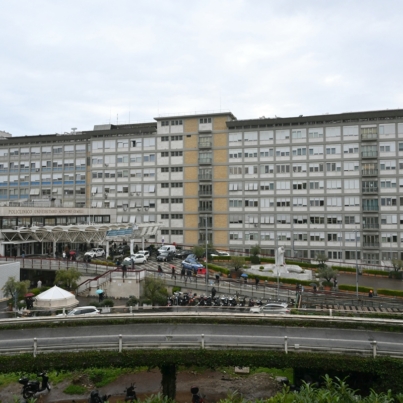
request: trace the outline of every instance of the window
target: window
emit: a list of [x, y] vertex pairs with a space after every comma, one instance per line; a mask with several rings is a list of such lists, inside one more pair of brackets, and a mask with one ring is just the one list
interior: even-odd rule
[[277, 147], [276, 150], [276, 156], [279, 157], [285, 157], [290, 156], [290, 148], [288, 147]]
[[302, 173], [307, 171], [307, 164], [305, 163], [301, 163], [303, 164], [293, 164], [292, 167], [294, 173]]
[[162, 198], [161, 201], [162, 204], [169, 204], [169, 199], [167, 198]]
[[290, 171], [290, 166], [289, 164], [283, 165], [278, 165], [277, 163], [276, 168], [276, 172], [279, 173], [289, 173]]
[[279, 207], [289, 207], [291, 204], [290, 198], [277, 198], [276, 202], [276, 206]]
[[381, 188], [396, 188], [396, 180], [394, 177], [393, 179], [389, 179], [381, 180], [380, 185], [381, 183]]
[[257, 136], [258, 136], [257, 132], [245, 132], [244, 135], [244, 139], [245, 143], [247, 141], [257, 141]]
[[279, 190], [290, 190], [290, 181], [280, 181], [276, 182], [276, 189]]
[[324, 189], [324, 181], [310, 181], [309, 183], [309, 187], [311, 190], [318, 189]]
[[169, 183], [161, 183], [161, 188], [169, 188]]
[[183, 186], [183, 182], [171, 182], [171, 187], [174, 188], [182, 188]]
[[341, 133], [341, 128], [339, 127], [327, 127], [326, 130], [326, 138], [330, 138], [329, 139], [336, 137], [340, 137]]
[[161, 152], [161, 157], [168, 157], [169, 156], [169, 152], [167, 151], [165, 152]]
[[382, 198], [381, 199], [381, 206], [395, 206], [397, 205], [397, 201], [396, 197], [384, 197]]
[[230, 231], [230, 240], [235, 240], [242, 239], [243, 235], [243, 232], [241, 231], [233, 232], [235, 231]]
[[230, 133], [229, 136], [229, 142], [241, 142], [242, 140], [242, 133], [238, 132], [236, 133]]
[[313, 207], [321, 207], [325, 205], [325, 203], [324, 198], [310, 198], [310, 206]]
[[293, 218], [293, 223], [296, 224], [307, 224], [308, 222], [307, 216], [301, 215], [294, 215]]
[[343, 129], [343, 134], [344, 138], [349, 137], [357, 137], [359, 133], [358, 128], [358, 126], [344, 126]]
[[310, 223], [313, 224], [324, 224], [325, 222], [325, 217], [323, 216], [310, 216], [309, 219], [310, 219]]
[[342, 188], [341, 184], [341, 180], [327, 180], [326, 183], [326, 188], [329, 189], [340, 189]]
[[306, 137], [306, 129], [296, 129], [292, 130], [292, 139], [305, 139]]
[[262, 191], [267, 190], [265, 191], [270, 190], [274, 190], [274, 183], [272, 182], [260, 182], [260, 190]]
[[182, 166], [180, 167], [171, 167], [171, 172], [183, 172], [183, 168]]
[[274, 135], [274, 131], [261, 131], [260, 134], [260, 140], [261, 142], [266, 141], [273, 141]]
[[161, 214], [161, 219], [169, 219], [169, 214]]
[[[260, 168], [260, 173], [265, 174], [270, 173], [274, 173], [274, 165], [261, 165]], [[231, 171], [231, 168], [230, 169]]]
[[340, 197], [328, 197], [327, 200], [327, 206], [332, 207], [341, 207], [342, 205], [342, 198]]
[[358, 171], [359, 169], [359, 162], [357, 161], [353, 161], [355, 162], [344, 162], [344, 170], [345, 172], [352, 171]]
[[285, 140], [290, 139], [290, 130], [276, 130], [276, 140]]
[[257, 149], [245, 149], [244, 156], [246, 158], [257, 158], [258, 154], [257, 153]]
[[199, 121], [200, 125], [201, 124], [211, 123], [211, 118], [200, 118]]
[[169, 126], [169, 121], [161, 121], [161, 126]]
[[138, 139], [134, 140], [131, 140], [131, 147], [141, 148], [142, 146], [142, 139]]
[[395, 151], [395, 143], [393, 142], [381, 142], [379, 146], [379, 148], [380, 152], [387, 153], [394, 153]]
[[355, 207], [360, 206], [360, 202], [359, 197], [345, 197], [344, 200], [344, 205], [347, 207]]
[[322, 163], [310, 163], [309, 166], [309, 172], [323, 172], [324, 170], [324, 164]]
[[329, 155], [340, 155], [341, 153], [341, 145], [332, 145], [334, 146], [330, 146], [326, 147], [326, 154]]
[[274, 224], [274, 216], [272, 215], [260, 215], [260, 223], [263, 224]]
[[235, 224], [239, 224], [243, 223], [243, 217], [240, 215], [230, 215], [229, 219], [229, 223]]
[[161, 235], [169, 235], [169, 229], [161, 229]]
[[129, 144], [129, 140], [125, 139], [118, 139], [117, 142], [117, 147], [120, 148], [128, 148]]
[[155, 154], [150, 154], [148, 155], [144, 154], [143, 158], [144, 162], [154, 162], [155, 160]]
[[382, 214], [381, 217], [381, 224], [384, 225], [392, 225], [397, 224], [397, 215], [392, 215]]
[[310, 129], [309, 129], [308, 133], [308, 137], [311, 138], [323, 138], [323, 128], [318, 128], [312, 129], [314, 128]]
[[161, 138], [161, 142], [168, 142], [169, 140], [169, 136], [162, 136]]
[[359, 180], [357, 179], [344, 179], [344, 188], [345, 190], [350, 189], [359, 189]]
[[344, 154], [358, 154], [359, 152], [359, 148], [358, 144], [344, 144], [343, 148]]
[[306, 241], [308, 240], [308, 236], [307, 233], [304, 233], [294, 232], [293, 237], [294, 241]]
[[243, 167], [241, 166], [231, 166], [229, 169], [230, 176], [231, 175], [242, 175], [243, 171]]
[[242, 158], [242, 150], [240, 149], [233, 149], [235, 150], [230, 150], [229, 153], [229, 158], [231, 159], [238, 158]]
[[171, 200], [171, 204], [179, 204], [183, 203], [183, 199], [181, 198], [172, 198]]
[[169, 167], [162, 167], [161, 170], [161, 172], [169, 172]]
[[296, 207], [307, 207], [307, 198], [298, 198], [294, 197], [293, 200], [293, 206]]
[[176, 126], [180, 125], [179, 126], [183, 125], [183, 121], [180, 119], [178, 120], [171, 120], [171, 126]]
[[395, 171], [396, 169], [396, 161], [394, 160], [381, 160], [380, 163], [380, 170], [383, 171]]
[[310, 146], [309, 149], [309, 155], [323, 155], [323, 146]]
[[245, 185], [245, 190], [248, 191], [257, 191], [258, 189], [258, 183], [248, 182], [246, 182]]
[[290, 215], [277, 214], [276, 220], [277, 224], [290, 224]]
[[183, 151], [171, 151], [171, 155], [172, 157], [179, 156], [183, 156]]
[[245, 207], [258, 207], [258, 199], [249, 199], [251, 200], [246, 199], [245, 202]]
[[173, 229], [172, 231], [171, 229], [171, 234], [174, 235], [183, 235], [183, 230], [177, 230]]
[[345, 216], [344, 219], [344, 221], [346, 225], [349, 224], [359, 224], [360, 220], [359, 221], [359, 216]]
[[307, 147], [292, 147], [292, 155], [295, 156], [305, 156], [307, 155], [306, 148]]
[[341, 171], [341, 163], [326, 163], [326, 168], [327, 172], [337, 172]]

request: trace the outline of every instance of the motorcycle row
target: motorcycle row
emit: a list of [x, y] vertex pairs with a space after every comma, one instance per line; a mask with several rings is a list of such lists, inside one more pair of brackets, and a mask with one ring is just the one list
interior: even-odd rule
[[205, 306], [228, 307], [246, 307], [261, 306], [266, 304], [270, 302], [270, 300], [264, 301], [260, 299], [248, 298], [250, 297], [233, 295], [234, 296], [220, 295], [215, 295], [214, 293], [209, 295], [205, 295], [203, 294], [199, 296], [196, 294], [192, 295], [186, 292], [176, 292], [172, 295], [167, 298], [167, 307], [178, 306]]
[[[26, 377], [22, 377], [17, 381], [23, 385], [21, 393], [22, 393], [24, 399], [36, 398], [42, 395], [51, 391], [51, 387], [47, 373], [44, 371], [36, 375], [42, 379], [41, 381], [37, 380], [30, 380]], [[88, 403], [102, 403], [107, 402], [111, 395], [103, 395], [97, 390], [93, 390], [90, 394], [88, 401]], [[125, 389], [125, 396], [124, 401], [129, 403], [133, 403], [137, 401], [137, 396], [135, 390], [136, 386], [132, 383], [129, 387]]]

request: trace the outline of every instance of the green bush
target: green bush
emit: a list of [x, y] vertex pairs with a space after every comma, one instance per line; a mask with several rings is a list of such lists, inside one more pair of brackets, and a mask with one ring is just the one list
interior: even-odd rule
[[105, 299], [107, 300], [102, 301], [101, 306], [108, 307], [113, 307], [114, 305], [114, 301], [110, 299]]
[[261, 261], [259, 256], [250, 256], [250, 260], [251, 264], [260, 264], [260, 260]]
[[365, 269], [364, 268], [363, 273], [382, 276], [388, 277], [389, 273], [388, 271], [381, 270], [369, 269]]
[[402, 275], [403, 273], [400, 271], [396, 272], [398, 271], [391, 271], [389, 272], [388, 273], [388, 277], [391, 278], [400, 280], [402, 279]]
[[172, 293], [178, 292], [181, 291], [182, 288], [179, 286], [175, 286], [173, 287], [172, 288]]
[[[340, 285], [338, 286], [339, 290], [348, 291], [352, 291], [352, 292], [356, 291], [356, 286], [354, 285]], [[369, 292], [372, 288], [369, 287], [359, 286], [358, 289], [359, 292], [364, 293], [369, 293]]]
[[134, 296], [130, 296], [129, 300], [126, 302], [126, 306], [136, 306], [139, 302], [139, 300]]
[[84, 386], [80, 385], [70, 384], [65, 388], [63, 392], [66, 394], [75, 395], [75, 394], [80, 395], [85, 394], [89, 391]]
[[383, 295], [399, 297], [403, 297], [403, 291], [393, 290], [383, 289], [379, 289], [378, 288], [377, 293]]

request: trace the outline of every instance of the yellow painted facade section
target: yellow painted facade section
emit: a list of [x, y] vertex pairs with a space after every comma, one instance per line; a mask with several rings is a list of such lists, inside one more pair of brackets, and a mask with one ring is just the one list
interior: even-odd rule
[[213, 124], [213, 130], [215, 131], [222, 130], [226, 130], [227, 128], [226, 123], [228, 119], [228, 117], [226, 116], [214, 117]]
[[[198, 196], [198, 183], [184, 183], [184, 195], [188, 197], [191, 196]], [[185, 211], [187, 211], [186, 208]], [[197, 200], [196, 201], [197, 203]]]
[[215, 147], [224, 147], [228, 146], [228, 134], [226, 133], [218, 133], [213, 135], [213, 143]]
[[228, 150], [214, 150], [213, 155], [213, 163], [217, 164], [222, 163], [227, 163], [228, 161]]
[[184, 217], [184, 224], [185, 228], [198, 228], [198, 222], [199, 218], [198, 215], [194, 214], [186, 214]]
[[213, 185], [213, 195], [214, 197], [219, 196], [223, 196], [228, 194], [228, 184], [225, 182], [214, 182]]
[[216, 212], [227, 212], [228, 210], [228, 199], [224, 198], [217, 198], [213, 199], [213, 211]]
[[197, 212], [198, 210], [198, 199], [184, 199], [184, 212]]
[[184, 132], [198, 132], [198, 119], [196, 118], [192, 119], [185, 119], [184, 122]]
[[184, 167], [184, 180], [198, 180], [198, 167]]
[[188, 138], [186, 134], [184, 134], [184, 147], [185, 149], [196, 148], [198, 147], [198, 135], [194, 134], [190, 135]]
[[228, 243], [228, 232], [226, 231], [214, 231], [213, 234], [213, 244], [216, 245], [227, 245]]
[[214, 227], [221, 228], [228, 228], [228, 216], [223, 214], [221, 215], [214, 215], [214, 224], [213, 222]]
[[213, 169], [213, 175], [214, 179], [228, 179], [228, 166], [215, 166]]
[[187, 245], [191, 246], [199, 244], [198, 243], [198, 231], [188, 230], [187, 229], [184, 233], [184, 244]]
[[184, 154], [184, 163], [187, 164], [193, 164], [193, 165], [198, 163], [198, 151], [185, 151]]

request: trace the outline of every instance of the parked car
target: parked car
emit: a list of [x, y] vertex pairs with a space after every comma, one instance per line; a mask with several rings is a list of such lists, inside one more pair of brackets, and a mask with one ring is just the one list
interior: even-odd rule
[[188, 257], [188, 256], [192, 254], [192, 251], [190, 250], [181, 250], [177, 249], [175, 255], [176, 258], [179, 258], [184, 259]]
[[147, 260], [150, 256], [150, 254], [149, 250], [140, 250], [136, 253], [138, 254], [142, 254], [147, 257]]
[[103, 257], [105, 256], [105, 252], [103, 248], [94, 248], [84, 254], [86, 255], [84, 256], [90, 256], [92, 258], [99, 257]]
[[147, 256], [146, 256], [143, 254], [137, 253], [125, 258], [124, 261], [125, 262], [130, 262], [133, 260], [135, 264], [145, 264], [147, 261]]
[[66, 316], [70, 317], [75, 316], [87, 316], [96, 315], [100, 314], [100, 311], [94, 306], [83, 306], [81, 307], [77, 307], [70, 311], [65, 315], [61, 314], [56, 315], [59, 316]]
[[172, 261], [174, 258], [175, 257], [174, 252], [161, 252], [157, 257], [157, 261], [163, 261], [167, 262], [168, 261]]
[[189, 269], [194, 270], [192, 271], [197, 272], [198, 270], [199, 269], [204, 268], [203, 264], [200, 263], [193, 259], [189, 259], [189, 256], [188, 258], [187, 258], [181, 263], [182, 265], [186, 270]]
[[117, 253], [122, 254], [129, 253], [130, 250], [130, 246], [128, 245], [122, 245], [120, 246], [116, 249]]
[[174, 245], [165, 245], [161, 247], [157, 250], [157, 254], [163, 253], [163, 252], [167, 251], [175, 253], [176, 251], [176, 246]]
[[252, 313], [256, 313], [275, 314], [288, 314], [290, 313], [290, 309], [288, 309], [288, 304], [286, 303], [270, 303], [263, 306], [256, 306], [251, 308], [250, 311]]
[[226, 256], [230, 256], [231, 255], [227, 252], [220, 251], [216, 251], [216, 253], [211, 253], [211, 256], [214, 257]]

